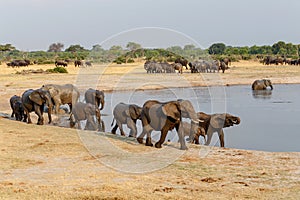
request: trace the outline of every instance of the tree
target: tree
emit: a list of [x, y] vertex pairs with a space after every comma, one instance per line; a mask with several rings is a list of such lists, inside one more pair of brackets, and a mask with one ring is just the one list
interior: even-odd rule
[[221, 43], [214, 43], [216, 44], [212, 44], [209, 48], [209, 54], [214, 54], [212, 55], [219, 54], [224, 54], [226, 48], [225, 44]]
[[59, 43], [54, 43], [49, 46], [48, 52], [61, 52], [64, 46], [63, 44], [58, 42]]
[[86, 51], [88, 50], [84, 49], [85, 48], [81, 46], [77, 44], [78, 45], [70, 45], [70, 47], [69, 47], [64, 51], [67, 52], [77, 52]]
[[95, 45], [93, 45], [92, 50], [93, 51], [97, 52], [101, 52], [105, 50], [100, 46], [102, 45], [97, 44]]
[[272, 45], [272, 50], [273, 54], [278, 54], [281, 48], [282, 49], [286, 49], [286, 45], [285, 42], [281, 41], [278, 42]]
[[186, 45], [185, 45], [183, 49], [186, 51], [187, 50], [194, 50], [195, 48], [196, 47], [192, 44], [188, 44]]
[[4, 45], [0, 45], [0, 51], [12, 51], [17, 49], [13, 46], [11, 45], [13, 44], [6, 44]]
[[139, 44], [134, 42], [128, 42], [128, 45], [127, 43], [126, 48], [130, 51], [134, 51], [138, 49], [141, 49], [143, 47]]

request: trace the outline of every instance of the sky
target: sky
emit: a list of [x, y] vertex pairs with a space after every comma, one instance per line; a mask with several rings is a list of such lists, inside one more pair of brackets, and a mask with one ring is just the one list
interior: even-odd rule
[[90, 50], [94, 44], [99, 44], [107, 48], [111, 45], [126, 45], [128, 41], [138, 42], [144, 47], [162, 47], [178, 45], [182, 46], [188, 43], [192, 43], [202, 48], [208, 48], [211, 44], [219, 42], [234, 46], [271, 45], [278, 41], [291, 42], [295, 44], [300, 44], [300, 28], [299, 24], [300, 14], [300, 0], [294, 0], [166, 0], [0, 0], [0, 10], [1, 14], [0, 27], [0, 44], [9, 43], [23, 51], [47, 50], [50, 44], [60, 42], [64, 44], [66, 48], [73, 44], [79, 44]]

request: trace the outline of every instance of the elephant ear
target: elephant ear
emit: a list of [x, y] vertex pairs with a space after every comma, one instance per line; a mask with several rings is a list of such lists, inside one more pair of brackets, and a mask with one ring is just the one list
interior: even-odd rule
[[58, 95], [59, 93], [58, 89], [53, 86], [49, 86], [48, 88], [49, 94], [50, 92], [51, 97]]
[[177, 121], [178, 120], [180, 120], [181, 116], [181, 115], [180, 111], [181, 112], [179, 103], [177, 102], [169, 102], [162, 106], [162, 111], [166, 116], [171, 118]]
[[129, 108], [129, 114], [131, 117], [131, 118], [136, 120], [137, 119], [140, 117], [140, 114], [137, 107], [133, 105], [130, 105]]
[[39, 105], [42, 105], [44, 103], [42, 98], [39, 92], [38, 91], [34, 91], [29, 95], [29, 99]]
[[225, 122], [226, 116], [222, 114], [215, 114], [217, 115], [212, 115], [210, 121], [210, 125], [214, 128], [216, 129], [223, 128]]

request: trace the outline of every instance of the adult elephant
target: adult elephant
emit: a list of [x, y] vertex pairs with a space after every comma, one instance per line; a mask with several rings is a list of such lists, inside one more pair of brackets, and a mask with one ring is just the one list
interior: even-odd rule
[[84, 62], [80, 60], [75, 60], [74, 63], [75, 67], [83, 67], [84, 66]]
[[114, 120], [113, 121], [111, 125], [112, 127], [115, 119], [116, 123], [111, 132], [112, 134], [116, 134], [116, 131], [118, 127], [120, 131], [122, 136], [125, 136], [125, 134], [122, 127], [122, 124], [126, 124], [127, 126], [130, 130], [129, 137], [136, 137], [137, 133], [136, 121], [139, 119], [141, 119], [141, 115], [142, 109], [140, 106], [134, 104], [130, 104], [120, 103], [116, 105], [113, 111]]
[[70, 126], [71, 128], [78, 124], [78, 128], [81, 129], [80, 122], [80, 121], [85, 120], [87, 120], [85, 130], [97, 130], [98, 128], [98, 126], [94, 119], [94, 117], [95, 115], [99, 124], [101, 123], [101, 117], [99, 108], [92, 104], [88, 103], [77, 102], [74, 106], [72, 112], [74, 119], [71, 119], [70, 122]]
[[186, 67], [187, 70], [188, 63], [189, 63], [187, 59], [183, 58], [177, 58], [175, 61], [175, 63], [179, 63], [183, 66]]
[[271, 80], [267, 79], [263, 79], [261, 80], [255, 80], [252, 85], [252, 90], [266, 90], [267, 88], [268, 87], [272, 88], [270, 89], [273, 90], [273, 88]]
[[85, 99], [86, 103], [90, 103], [94, 105], [96, 105], [96, 106], [98, 109], [101, 103], [100, 111], [101, 110], [103, 110], [105, 102], [104, 98], [105, 96], [104, 97], [104, 92], [99, 90], [94, 90], [96, 89], [89, 88], [85, 93]]
[[203, 121], [199, 123], [200, 127], [204, 127], [207, 136], [206, 145], [209, 145], [211, 141], [212, 135], [215, 132], [217, 132], [219, 137], [221, 147], [224, 147], [224, 133], [223, 128], [229, 127], [231, 126], [240, 124], [240, 118], [226, 113], [218, 114], [214, 114], [210, 115], [203, 112], [199, 112], [198, 114], [197, 112], [198, 118]]
[[178, 72], [178, 73], [182, 74], [183, 72], [183, 66], [179, 63], [173, 63], [171, 64], [175, 71], [176, 69]]
[[68, 65], [68, 63], [64, 61], [60, 60], [56, 61], [55, 60], [55, 65], [56, 67], [60, 66], [67, 67]]
[[25, 115], [24, 119], [25, 123], [28, 117], [28, 123], [32, 123], [29, 113], [34, 111], [38, 116], [38, 120], [37, 124], [39, 125], [43, 125], [44, 123], [43, 114], [44, 106], [47, 105], [48, 107], [48, 115], [49, 125], [52, 121], [51, 115], [51, 111], [53, 106], [50, 94], [49, 92], [41, 89], [34, 90], [30, 89], [25, 91], [22, 95], [22, 103], [24, 108], [25, 114]]
[[168, 132], [170, 130], [176, 129], [179, 139], [180, 145], [180, 149], [184, 150], [187, 149], [184, 138], [184, 134], [183, 129], [181, 126], [182, 118], [189, 118], [192, 120], [191, 127], [191, 132], [195, 133], [197, 131], [199, 120], [191, 102], [187, 100], [181, 100], [165, 102], [161, 102], [154, 100], [149, 100], [144, 103], [141, 116], [143, 127], [143, 131], [137, 139], [139, 143], [143, 143], [143, 137], [147, 134], [146, 142], [146, 146], [153, 146], [151, 139], [151, 133], [153, 130], [157, 131], [161, 131], [160, 139], [155, 145], [156, 148], [161, 148], [161, 146], [164, 142]]
[[25, 115], [24, 111], [24, 108], [22, 104], [22, 101], [20, 96], [15, 95], [10, 98], [10, 104], [12, 111], [11, 117], [12, 117], [16, 116], [15, 117], [17, 121], [22, 121], [22, 118], [23, 120]]
[[226, 65], [226, 63], [222, 61], [221, 61], [219, 66], [219, 70], [222, 70], [222, 73], [225, 73], [226, 68], [227, 70], [228, 65]]
[[72, 111], [72, 105], [79, 101], [78, 100], [80, 96], [80, 93], [78, 89], [74, 85], [70, 84], [61, 85], [53, 84], [45, 84], [47, 85], [43, 85], [41, 89], [49, 92], [54, 103], [55, 107], [55, 113], [58, 114], [60, 105], [68, 104], [70, 108], [71, 113]]
[[224, 62], [227, 66], [231, 65], [231, 59], [229, 58], [225, 58], [221, 59], [221, 62]]

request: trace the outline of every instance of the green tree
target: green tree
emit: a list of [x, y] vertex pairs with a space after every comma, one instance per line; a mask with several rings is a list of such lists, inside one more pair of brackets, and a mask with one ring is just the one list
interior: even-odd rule
[[278, 42], [272, 45], [272, 50], [273, 54], [278, 54], [281, 48], [282, 49], [286, 49], [286, 45], [285, 42], [281, 41]]
[[188, 50], [194, 50], [196, 47], [192, 44], [188, 44], [184, 46], [183, 50], [187, 51]]
[[209, 54], [213, 55], [217, 54], [221, 55], [219, 54], [224, 54], [226, 47], [226, 45], [222, 43], [217, 43], [213, 44], [209, 47], [208, 52], [209, 50]]
[[6, 44], [4, 45], [0, 45], [0, 51], [12, 51], [17, 49], [13, 46], [11, 45], [13, 44]]
[[70, 45], [70, 47], [69, 47], [64, 51], [69, 52], [77, 52], [86, 51], [88, 50], [84, 49], [85, 48], [81, 46], [78, 44], [76, 45]]
[[143, 47], [139, 44], [134, 42], [128, 42], [128, 45], [127, 43], [126, 48], [130, 51], [134, 51], [138, 49], [141, 49]]

